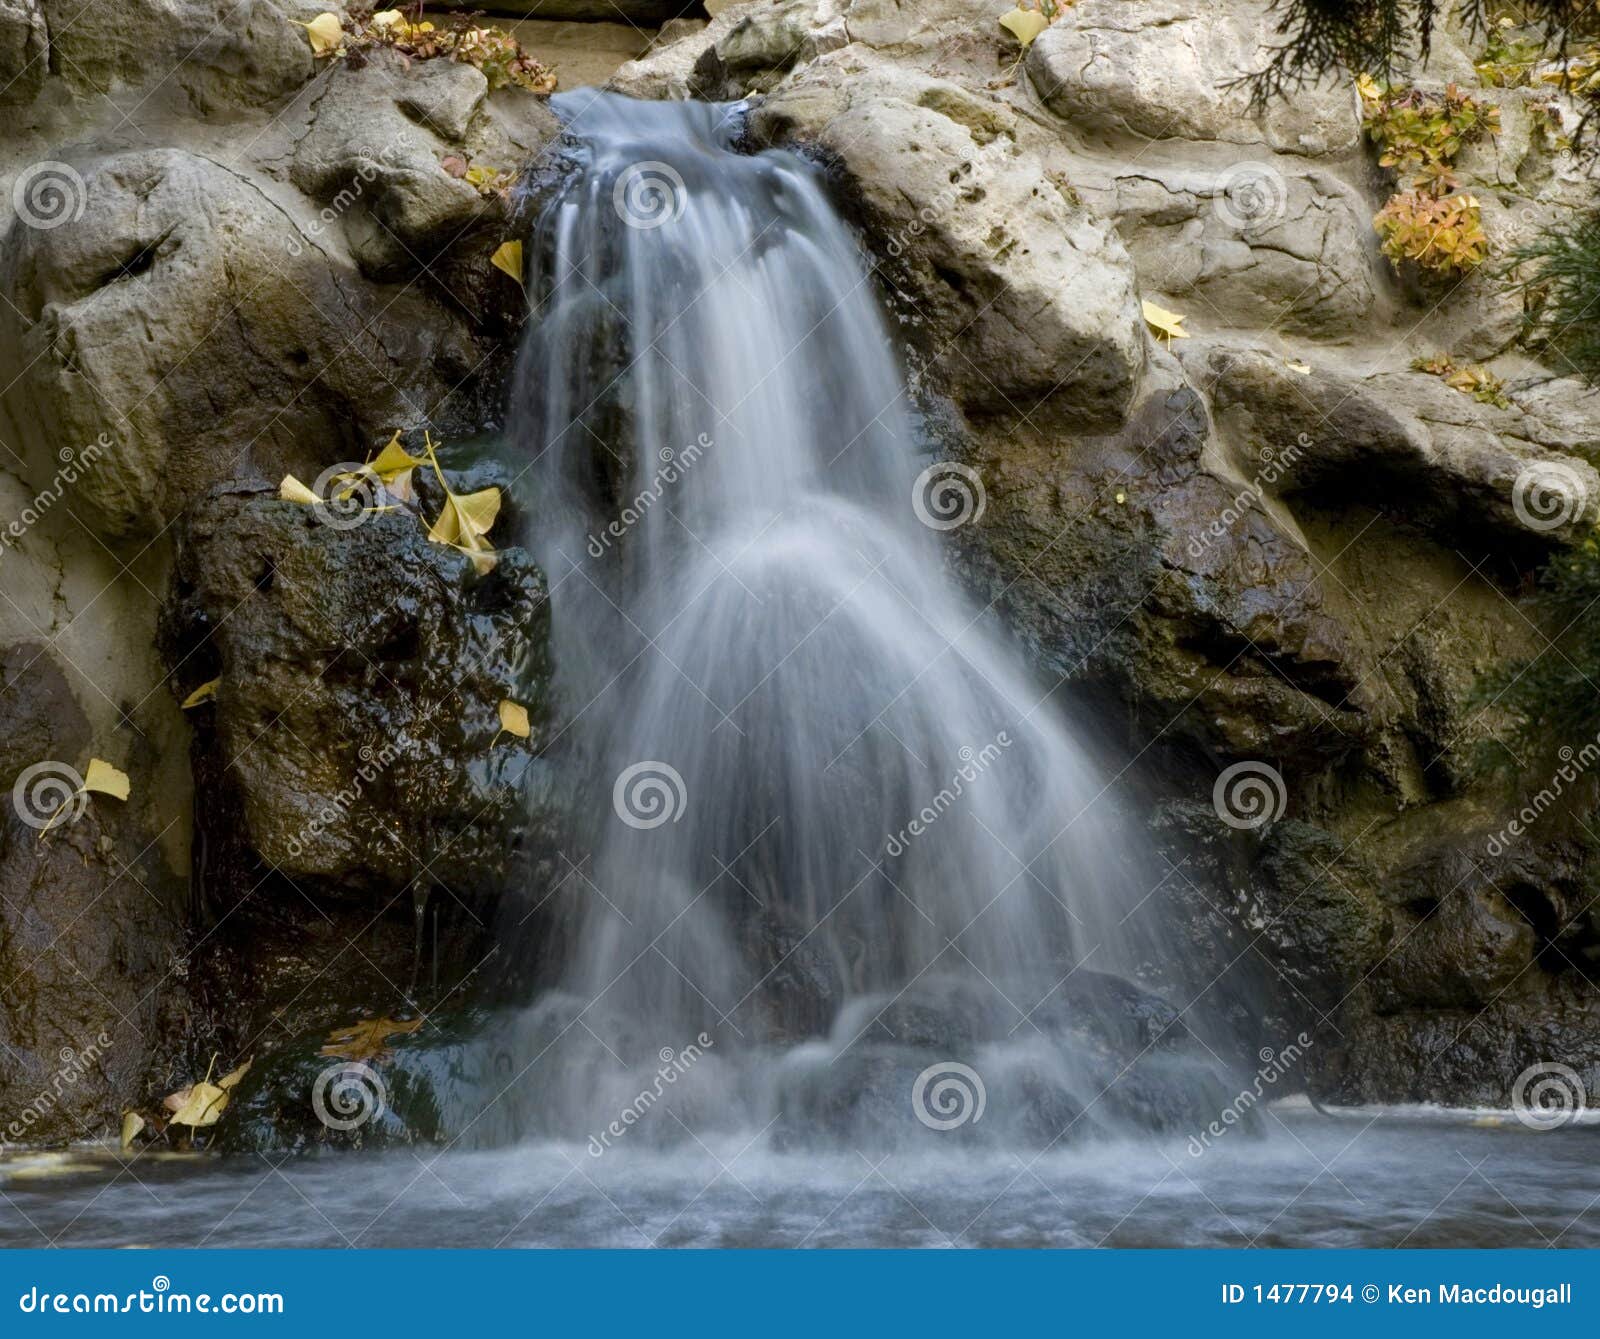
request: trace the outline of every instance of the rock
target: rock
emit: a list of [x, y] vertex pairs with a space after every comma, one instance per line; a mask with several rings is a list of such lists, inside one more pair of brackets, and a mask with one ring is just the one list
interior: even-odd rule
[[[326, 523], [318, 510], [277, 500], [273, 492], [246, 488], [219, 492], [196, 506], [183, 522], [166, 642], [185, 691], [209, 677], [220, 677], [210, 729], [241, 802], [250, 847], [282, 873], [354, 889], [403, 890], [434, 860], [438, 881], [485, 891], [513, 865], [517, 834], [526, 831], [521, 789], [543, 739], [548, 678], [548, 610], [543, 576], [520, 548], [503, 549], [492, 572], [479, 576], [464, 553], [426, 540], [426, 523], [410, 510], [366, 513], [347, 529]], [[502, 736], [496, 708], [505, 697], [528, 706], [535, 728], [528, 741]]]
[[1224, 7], [1197, 0], [1145, 0], [1134, 7], [1123, 0], [1082, 0], [1034, 41], [1025, 65], [1032, 84], [1049, 108], [1078, 127], [1131, 134], [1155, 140], [1178, 139], [1265, 146], [1278, 151], [1316, 156], [1344, 153], [1358, 145], [1360, 129], [1354, 89], [1343, 79], [1305, 87], [1289, 98], [1271, 103], [1263, 115], [1251, 114], [1249, 89], [1237, 84], [1266, 65], [1272, 24], [1271, 6], [1263, 0], [1237, 0]]
[[752, 115], [752, 131], [764, 142], [815, 146], [836, 161], [866, 219], [875, 246], [891, 260], [897, 288], [909, 298], [932, 364], [958, 400], [978, 411], [1037, 409], [1046, 400], [1076, 427], [1112, 427], [1123, 419], [1143, 368], [1146, 347], [1129, 260], [1113, 230], [1081, 204], [1047, 140], [1005, 105], [951, 83], [907, 71], [853, 47], [820, 57], [774, 92]]
[[0, 337], [19, 354], [19, 373], [0, 399], [5, 439], [30, 462], [36, 489], [60, 469], [58, 450], [96, 448], [92, 468], [74, 485], [74, 507], [107, 535], [154, 535], [209, 484], [252, 469], [273, 480], [292, 470], [314, 477], [333, 458], [362, 458], [395, 428], [441, 412], [441, 405], [480, 359], [464, 327], [418, 293], [378, 294], [349, 283], [354, 274], [319, 244], [320, 221], [287, 212], [260, 180], [185, 150], [153, 148], [80, 161], [82, 217], [70, 226], [38, 228], [14, 221], [0, 265]]
[[50, 66], [76, 94], [104, 94], [122, 86], [170, 83], [186, 95], [200, 114], [272, 105], [312, 78], [315, 63], [304, 29], [293, 22], [310, 20], [320, 7], [302, 0], [40, 0], [50, 34]]
[[706, 10], [702, 0], [497, 0], [493, 8], [497, 13], [517, 15], [524, 18], [557, 21], [625, 22], [636, 25], [659, 25], [683, 17], [705, 17]]
[[25, 642], [0, 649], [0, 790], [8, 794], [20, 771], [39, 762], [54, 759], [79, 759], [90, 743], [90, 726], [75, 700], [66, 679], [45, 643]]
[[[0, 816], [0, 1108], [6, 1114], [0, 1142], [11, 1144], [93, 1139], [115, 1129], [121, 1107], [138, 1102], [171, 1050], [184, 997], [183, 928], [186, 891], [161, 863], [153, 833], [144, 826], [148, 797], [135, 791], [127, 804], [104, 796], [78, 804], [68, 798], [77, 778], [62, 756], [83, 764], [71, 745], [87, 732], [83, 716], [48, 672], [31, 675], [33, 692], [8, 698], [21, 743], [38, 740], [48, 772], [22, 773]], [[148, 783], [148, 773], [129, 765], [139, 783]]]
[[49, 73], [49, 37], [43, 9], [39, 0], [0, 0], [0, 90], [0, 104], [28, 104], [39, 94]]
[[1230, 326], [1282, 327], [1328, 339], [1355, 334], [1370, 317], [1378, 297], [1376, 249], [1371, 240], [1370, 205], [1329, 171], [1300, 166], [1293, 157], [1254, 161], [1221, 160], [1213, 170], [1202, 166], [1166, 167], [1151, 162], [1120, 169], [1098, 192], [1085, 188], [1085, 194], [1115, 219], [1138, 268], [1144, 290], [1184, 303], [1197, 322]]
[[396, 92], [395, 103], [404, 114], [447, 140], [458, 143], [464, 140], [472, 120], [481, 108], [488, 91], [488, 82], [483, 73], [469, 64], [436, 59], [416, 62], [408, 70], [409, 77]]

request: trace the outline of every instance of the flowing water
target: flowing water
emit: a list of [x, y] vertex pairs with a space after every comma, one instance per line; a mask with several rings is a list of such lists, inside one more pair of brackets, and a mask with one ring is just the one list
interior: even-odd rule
[[[1152, 1040], [1149, 1000], [1123, 978], [1161, 955], [1159, 936], [1138, 913], [1149, 889], [1111, 808], [1105, 777], [992, 623], [950, 579], [942, 541], [984, 504], [976, 475], [933, 458], [858, 242], [832, 209], [818, 169], [790, 152], [741, 153], [739, 109], [701, 104], [648, 104], [582, 92], [564, 100], [579, 166], [534, 228], [535, 308], [509, 424], [533, 465], [534, 545], [553, 583], [556, 658], [568, 724], [560, 764], [579, 799], [557, 943], [559, 989], [536, 1009], [552, 1039], [580, 1029], [596, 1043], [587, 1062], [571, 1056], [537, 1097], [543, 1127], [566, 1134], [603, 1124], [662, 1061], [692, 1047], [704, 1106], [724, 1124], [865, 1130], [909, 1124], [917, 1076], [944, 1062], [919, 1091], [936, 1122], [987, 1101], [991, 1131], [1045, 1143], [1097, 1101], [1108, 1075]], [[1173, 1083], [1209, 1091], [1210, 1059], [1169, 1057]], [[1108, 1100], [1089, 1124], [1120, 1124]]]

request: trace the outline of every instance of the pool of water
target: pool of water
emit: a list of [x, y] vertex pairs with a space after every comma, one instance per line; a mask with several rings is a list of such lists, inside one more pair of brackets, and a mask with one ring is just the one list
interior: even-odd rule
[[125, 1162], [105, 1152], [17, 1156], [0, 1164], [0, 1242], [7, 1246], [451, 1247], [1596, 1247], [1600, 1238], [1600, 1129], [1588, 1125], [1535, 1133], [1509, 1119], [1394, 1111], [1327, 1116], [1295, 1108], [1270, 1111], [1264, 1138], [1233, 1131], [1195, 1157], [1188, 1144], [1109, 1144], [1050, 1154], [777, 1154], [756, 1140], [690, 1141], [668, 1153], [619, 1145], [593, 1158], [583, 1145], [540, 1144], [491, 1152], [411, 1150], [326, 1156], [140, 1157]]

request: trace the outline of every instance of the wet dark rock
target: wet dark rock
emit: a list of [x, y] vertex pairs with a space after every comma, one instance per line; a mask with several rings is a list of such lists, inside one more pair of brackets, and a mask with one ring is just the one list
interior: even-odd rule
[[[548, 616], [544, 578], [522, 549], [503, 549], [493, 570], [480, 576], [467, 555], [427, 540], [425, 523], [409, 510], [369, 513], [349, 530], [323, 523], [315, 509], [278, 501], [273, 492], [243, 488], [221, 491], [195, 507], [185, 521], [166, 626], [169, 651], [183, 688], [220, 676], [214, 705], [206, 708], [213, 745], [227, 761], [227, 781], [238, 789], [249, 846], [282, 874], [378, 891], [408, 889], [419, 876], [447, 887], [492, 884], [511, 868], [522, 826], [521, 785], [536, 762], [547, 720]], [[535, 732], [526, 741], [502, 733], [496, 707], [503, 698], [527, 705]]]

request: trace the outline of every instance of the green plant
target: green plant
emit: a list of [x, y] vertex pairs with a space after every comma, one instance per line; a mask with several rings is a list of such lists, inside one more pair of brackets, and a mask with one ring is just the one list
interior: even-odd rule
[[1479, 267], [1488, 256], [1488, 240], [1481, 223], [1481, 208], [1476, 198], [1466, 193], [1437, 197], [1418, 191], [1395, 194], [1373, 220], [1384, 254], [1397, 265], [1410, 260], [1427, 272], [1444, 277], [1459, 277]]
[[1544, 58], [1546, 47], [1545, 40], [1515, 36], [1516, 22], [1509, 18], [1502, 18], [1489, 26], [1485, 48], [1475, 65], [1475, 69], [1485, 85], [1502, 88], [1522, 87], [1529, 83], [1534, 70]]
[[[474, 66], [484, 73], [491, 90], [509, 86], [540, 94], [550, 94], [557, 86], [556, 74], [523, 49], [514, 36], [497, 27], [485, 27], [457, 15], [435, 22], [407, 19], [405, 11], [393, 9], [377, 11], [353, 10], [313, 50], [339, 59], [378, 45], [390, 46], [414, 59], [447, 58]], [[333, 15], [326, 15], [317, 21], [336, 22]]]
[[1442, 166], [1447, 168], [1464, 147], [1486, 136], [1500, 133], [1499, 108], [1481, 102], [1452, 83], [1442, 94], [1415, 89], [1391, 90], [1365, 76], [1360, 82], [1366, 134], [1380, 148], [1380, 164], [1403, 173], [1419, 173]]
[[1600, 384], [1600, 328], [1596, 319], [1600, 311], [1600, 208], [1577, 212], [1549, 226], [1530, 243], [1513, 253], [1511, 258], [1532, 315], [1532, 335], [1568, 369], [1590, 381]]

